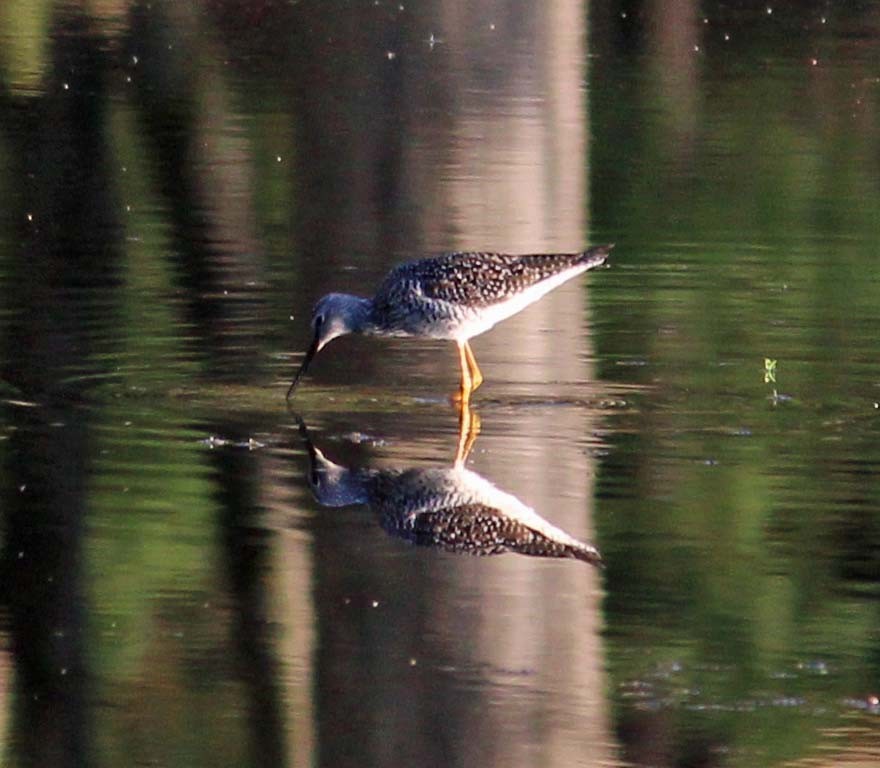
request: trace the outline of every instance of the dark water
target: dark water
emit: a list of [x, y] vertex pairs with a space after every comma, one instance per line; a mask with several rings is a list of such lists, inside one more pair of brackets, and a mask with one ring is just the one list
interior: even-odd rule
[[[880, 761], [880, 229], [880, 70], [875, 56], [880, 14], [873, 3], [487, 2], [28, 2], [0, 6], [0, 764], [24, 765], [643, 765], [648, 766], [873, 765]], [[395, 262], [447, 249], [569, 250], [615, 241], [613, 267], [572, 282], [473, 343], [486, 379], [473, 404], [481, 429], [462, 467], [459, 417], [447, 398], [457, 382], [455, 349], [443, 343], [341, 338], [319, 355], [289, 410], [283, 394], [307, 344], [310, 305], [327, 290], [369, 292]], [[512, 531], [520, 515], [599, 548], [605, 568], [548, 552], [469, 555], [502, 547], [486, 531]], [[441, 498], [456, 513], [414, 532], [408, 505]]]

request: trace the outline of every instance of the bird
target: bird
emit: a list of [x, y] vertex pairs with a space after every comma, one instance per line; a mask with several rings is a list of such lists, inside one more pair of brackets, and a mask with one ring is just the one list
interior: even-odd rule
[[287, 392], [288, 400], [306, 372], [314, 356], [331, 340], [350, 333], [388, 337], [415, 337], [456, 341], [461, 374], [459, 400], [465, 403], [484, 380], [468, 341], [532, 304], [550, 291], [586, 271], [606, 264], [613, 244], [595, 246], [578, 253], [516, 255], [488, 252], [453, 252], [401, 264], [389, 272], [372, 299], [341, 293], [329, 293], [315, 304], [311, 319], [312, 341]]
[[574, 537], [552, 524], [515, 496], [500, 489], [481, 475], [465, 466], [466, 455], [458, 455], [452, 467], [351, 468], [331, 462], [312, 442], [304, 424], [300, 421], [300, 431], [304, 438], [309, 458], [308, 481], [316, 501], [323, 506], [336, 508], [352, 505], [366, 505], [374, 512], [381, 527], [390, 535], [418, 545], [455, 553], [481, 556], [514, 553], [536, 557], [574, 559], [602, 567], [603, 559], [595, 547]]

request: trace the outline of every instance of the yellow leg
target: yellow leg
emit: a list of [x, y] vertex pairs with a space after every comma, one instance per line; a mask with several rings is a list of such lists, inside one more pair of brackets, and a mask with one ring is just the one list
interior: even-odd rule
[[463, 344], [472, 382], [472, 390], [476, 390], [483, 382], [483, 376], [478, 366], [473, 352], [468, 342], [466, 340]]
[[478, 414], [472, 412], [467, 401], [462, 401], [459, 413], [459, 436], [455, 459], [455, 466], [463, 466], [480, 432], [481, 424]]
[[470, 395], [474, 388], [468, 358], [468, 347], [467, 342], [457, 342], [459, 353], [461, 375], [461, 379], [459, 395], [459, 400], [463, 408], [469, 404]]

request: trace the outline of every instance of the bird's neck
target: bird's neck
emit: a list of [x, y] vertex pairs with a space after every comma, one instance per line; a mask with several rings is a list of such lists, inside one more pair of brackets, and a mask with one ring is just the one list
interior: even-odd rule
[[372, 299], [355, 296], [351, 296], [349, 308], [349, 323], [354, 332], [367, 335], [375, 333], [377, 326], [374, 316], [374, 307]]

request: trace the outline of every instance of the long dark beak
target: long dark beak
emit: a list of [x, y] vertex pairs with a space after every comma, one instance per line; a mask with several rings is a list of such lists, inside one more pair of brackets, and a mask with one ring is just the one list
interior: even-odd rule
[[317, 459], [316, 455], [316, 451], [306, 424], [298, 414], [294, 413], [293, 416], [297, 423], [299, 433], [306, 447], [309, 457], [311, 466], [313, 466]]
[[319, 348], [319, 339], [317, 333], [314, 339], [304, 358], [302, 363], [293, 380], [287, 392], [286, 399], [290, 399], [291, 395], [302, 377], [306, 372], [309, 365]]

